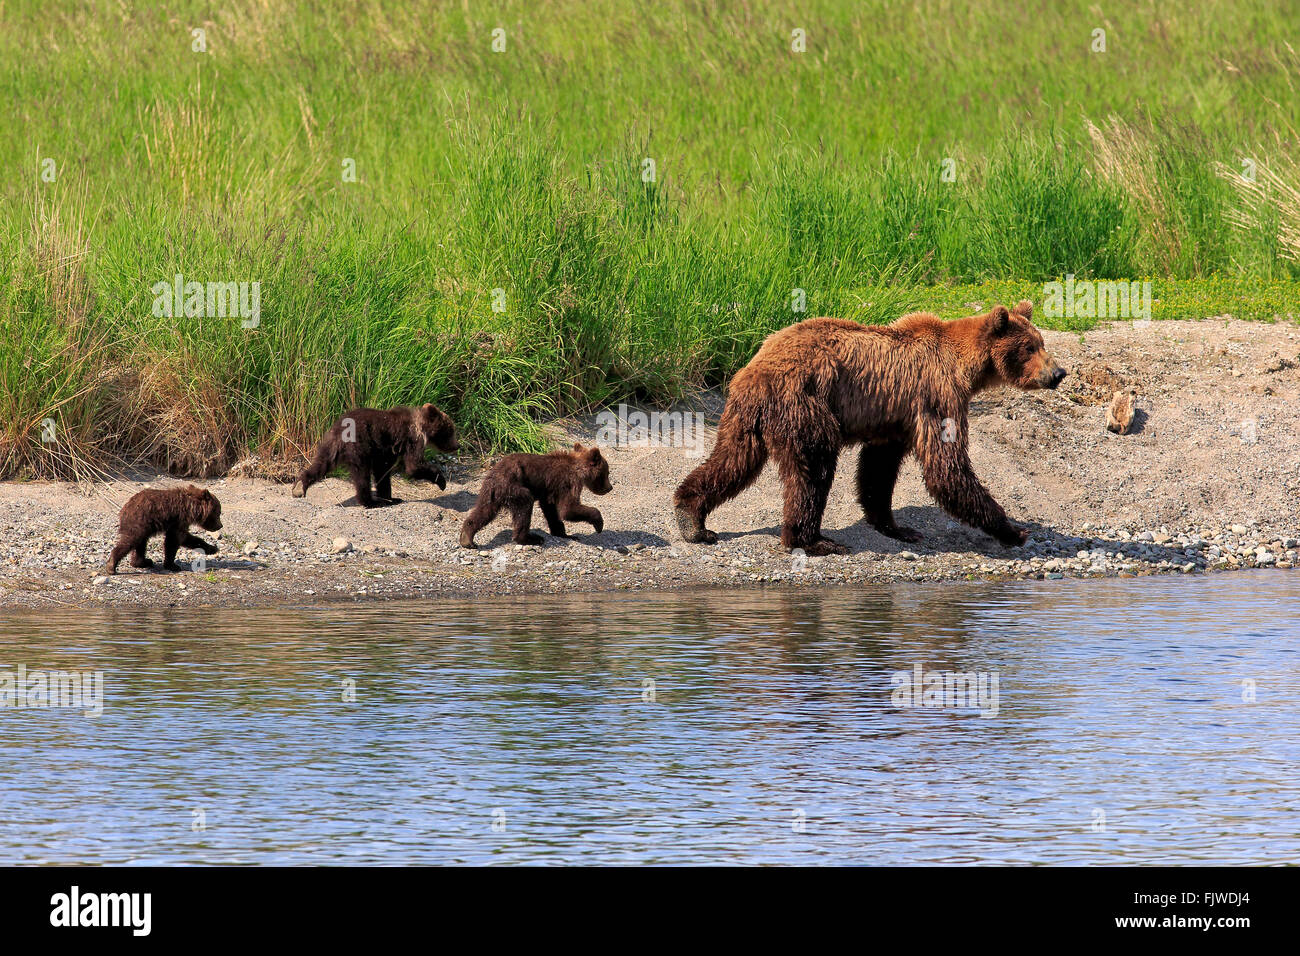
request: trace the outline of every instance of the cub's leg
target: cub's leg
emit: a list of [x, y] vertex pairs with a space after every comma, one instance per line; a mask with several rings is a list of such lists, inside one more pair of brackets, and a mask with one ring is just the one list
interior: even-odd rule
[[551, 501], [539, 500], [538, 504], [547, 523], [549, 532], [554, 536], [565, 538], [569, 537], [556, 505]]
[[145, 569], [154, 567], [154, 562], [148, 558], [146, 552], [148, 540], [146, 537], [134, 545], [132, 557], [130, 563], [132, 567]]
[[601, 533], [603, 529], [603, 519], [600, 511], [593, 507], [583, 505], [577, 501], [566, 503], [561, 515], [564, 520], [585, 522], [592, 525], [595, 533]]
[[484, 527], [493, 520], [501, 509], [501, 503], [495, 496], [487, 492], [481, 492], [475, 507], [467, 516], [462, 526], [459, 542], [461, 547], [468, 548], [474, 547], [474, 536]]
[[163, 569], [170, 571], [178, 571], [182, 570], [175, 560], [176, 555], [181, 542], [182, 536], [181, 530], [176, 528], [168, 528], [164, 537], [164, 556]]
[[[107, 560], [103, 570], [105, 574], [112, 575], [116, 573], [117, 567], [123, 558], [136, 547], [134, 542], [121, 537], [119, 537]], [[133, 566], [138, 566], [132, 560]]]
[[381, 502], [377, 501], [372, 492], [373, 475], [370, 469], [365, 466], [358, 466], [352, 471], [352, 476], [356, 498], [361, 505], [368, 509], [379, 506]]
[[191, 533], [187, 532], [181, 542], [181, 546], [192, 549], [198, 549], [209, 555], [218, 553], [219, 548], [200, 537]]
[[512, 516], [513, 533], [512, 538], [516, 544], [530, 544], [539, 545], [544, 543], [540, 535], [530, 531], [531, 518], [533, 509], [533, 500], [530, 497], [512, 500], [509, 505]]

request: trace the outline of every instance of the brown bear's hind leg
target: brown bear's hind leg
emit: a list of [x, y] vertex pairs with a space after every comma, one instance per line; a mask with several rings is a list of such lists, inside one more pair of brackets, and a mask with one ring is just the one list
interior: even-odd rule
[[134, 546], [132, 557], [130, 563], [132, 567], [146, 569], [154, 567], [154, 562], [148, 558], [146, 553], [147, 543], [147, 538]]
[[838, 448], [828, 443], [808, 446], [799, 450], [783, 449], [775, 454], [784, 489], [784, 505], [781, 544], [786, 550], [801, 549], [811, 556], [848, 553], [848, 548], [821, 534], [821, 521], [833, 479]]
[[864, 445], [860, 452], [857, 471], [858, 497], [867, 521], [878, 531], [886, 536], [907, 542], [921, 541], [922, 535], [915, 530], [895, 523], [892, 510], [892, 497], [901, 463], [907, 452], [907, 445], [901, 441], [881, 444]]
[[737, 496], [757, 478], [767, 460], [767, 449], [754, 426], [742, 424], [739, 415], [729, 405], [724, 411], [714, 449], [707, 459], [693, 470], [677, 489], [674, 498], [676, 519], [683, 540], [689, 543], [716, 544], [717, 535], [703, 526], [708, 514], [722, 503]]

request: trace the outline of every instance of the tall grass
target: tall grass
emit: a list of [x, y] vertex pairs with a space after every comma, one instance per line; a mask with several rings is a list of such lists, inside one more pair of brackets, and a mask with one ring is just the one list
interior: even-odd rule
[[[1174, 15], [1154, 2], [1103, 19], [1090, 4], [898, 3], [821, 0], [792, 13], [785, 4], [668, 0], [651, 8], [609, 0], [465, 5], [332, 0], [127, 8], [112, 2], [0, 7], [0, 87], [10, 136], [0, 137], [0, 262], [0, 474], [64, 474], [141, 459], [184, 474], [213, 475], [254, 454], [267, 472], [288, 472], [329, 420], [351, 405], [437, 401], [482, 448], [542, 448], [546, 420], [629, 398], [663, 402], [726, 379], [773, 329], [815, 313], [884, 322], [918, 305], [949, 302], [945, 289], [1039, 282], [1068, 273], [1105, 278], [1166, 277], [1220, 286], [1221, 279], [1297, 282], [1294, 146], [1295, 11], [1212, 0]], [[150, 287], [177, 274], [199, 281], [260, 281], [262, 321], [154, 317]], [[1245, 189], [1231, 177], [1246, 156], [1263, 172]], [[1107, 29], [1107, 53], [1087, 52], [1094, 27]], [[791, 52], [793, 27], [807, 30], [808, 52]], [[208, 52], [193, 53], [191, 28], [203, 28]], [[506, 52], [491, 51], [493, 28], [506, 29]]]

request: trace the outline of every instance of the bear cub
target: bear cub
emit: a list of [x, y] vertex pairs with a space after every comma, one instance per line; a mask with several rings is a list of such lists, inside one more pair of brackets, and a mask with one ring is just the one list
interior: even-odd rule
[[430, 445], [448, 454], [458, 449], [454, 425], [450, 418], [433, 404], [426, 404], [418, 408], [401, 406], [386, 410], [363, 408], [351, 410], [339, 419], [319, 442], [312, 462], [300, 475], [292, 489], [293, 497], [304, 497], [312, 484], [319, 482], [334, 468], [345, 467], [349, 470], [358, 502], [366, 508], [398, 503], [392, 492], [392, 476], [398, 465], [410, 480], [428, 480], [441, 490], [446, 488], [446, 478], [438, 465], [424, 461], [424, 450]]
[[484, 479], [476, 505], [464, 522], [460, 536], [460, 546], [474, 547], [474, 536], [503, 509], [509, 510], [513, 520], [513, 541], [518, 544], [543, 544], [541, 536], [529, 530], [535, 501], [539, 505], [552, 536], [569, 537], [563, 524], [564, 520], [588, 522], [598, 534], [603, 530], [603, 517], [598, 509], [581, 504], [580, 498], [584, 487], [600, 496], [612, 491], [608, 465], [597, 446], [586, 449], [576, 443], [571, 451], [560, 451], [545, 455], [517, 454], [506, 456], [492, 465]]
[[214, 532], [222, 529], [220, 502], [211, 492], [191, 484], [185, 487], [163, 490], [149, 489], [138, 492], [126, 502], [120, 513], [118, 539], [103, 570], [108, 575], [115, 574], [119, 563], [128, 553], [132, 554], [130, 565], [137, 568], [152, 568], [154, 563], [146, 557], [147, 541], [158, 534], [164, 535], [164, 569], [171, 571], [181, 570], [174, 560], [179, 547], [203, 550], [208, 555], [217, 553], [218, 547], [191, 533], [188, 527], [195, 525]]

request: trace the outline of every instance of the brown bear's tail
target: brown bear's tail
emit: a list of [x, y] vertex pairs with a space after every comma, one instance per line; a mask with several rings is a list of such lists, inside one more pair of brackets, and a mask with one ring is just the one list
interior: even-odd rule
[[759, 475], [767, 459], [767, 450], [761, 434], [761, 416], [757, 407], [748, 407], [749, 403], [729, 399], [720, 420], [715, 447], [707, 459], [691, 472], [678, 488], [674, 497], [678, 525], [685, 542], [715, 543], [716, 535], [704, 527], [704, 521], [710, 512], [748, 487]]

